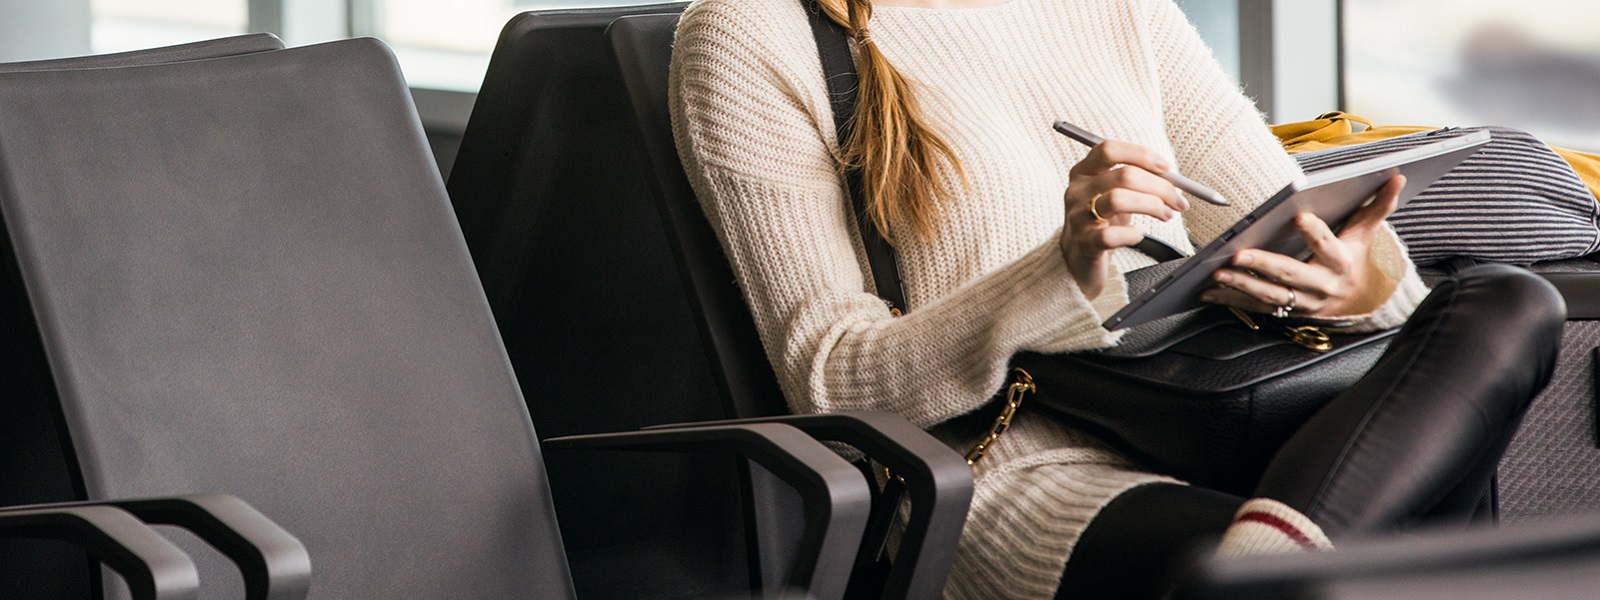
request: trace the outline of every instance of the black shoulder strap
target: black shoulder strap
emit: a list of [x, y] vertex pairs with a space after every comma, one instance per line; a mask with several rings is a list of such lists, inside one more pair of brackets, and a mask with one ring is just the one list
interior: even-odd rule
[[[806, 7], [817, 46], [831, 102], [837, 137], [841, 145], [850, 139], [859, 81], [854, 60], [849, 47], [847, 30], [827, 17], [816, 0], [802, 0]], [[907, 307], [894, 249], [884, 238], [868, 217], [865, 199], [862, 193], [862, 174], [859, 168], [846, 168], [843, 173], [877, 293], [893, 311], [904, 312]]]

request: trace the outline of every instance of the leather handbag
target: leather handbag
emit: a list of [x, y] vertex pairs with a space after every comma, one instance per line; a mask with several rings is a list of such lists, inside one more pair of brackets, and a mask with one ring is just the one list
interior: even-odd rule
[[[1022, 353], [1013, 357], [1011, 380], [996, 400], [999, 412], [987, 434], [966, 457], [974, 464], [998, 442], [1023, 404], [1097, 437], [1150, 468], [1205, 487], [1232, 492], [1248, 492], [1280, 445], [1321, 406], [1362, 377], [1382, 354], [1396, 330], [1359, 334], [1328, 334], [1315, 327], [1209, 306], [1129, 329], [1117, 346], [1100, 351], [1052, 355]], [[826, 79], [839, 140], [850, 138], [857, 77], [845, 30], [824, 16], [814, 0], [802, 0], [807, 6]], [[843, 170], [878, 295], [897, 316], [907, 308], [893, 249], [866, 216], [858, 169]], [[1130, 297], [1153, 285], [1184, 261], [1171, 247], [1149, 238], [1138, 248], [1163, 262], [1126, 274]]]
[[[1013, 358], [1014, 377], [1026, 375], [1034, 388], [1029, 409], [1048, 414], [1097, 437], [1150, 468], [1205, 487], [1237, 493], [1249, 491], [1281, 445], [1324, 404], [1359, 380], [1385, 351], [1396, 329], [1360, 334], [1330, 334], [1310, 326], [1264, 316], [1251, 316], [1214, 305], [1129, 329], [1117, 346], [1098, 351], [1051, 355], [1020, 353]], [[1130, 293], [1151, 286], [1182, 261], [1169, 261], [1127, 274]]]

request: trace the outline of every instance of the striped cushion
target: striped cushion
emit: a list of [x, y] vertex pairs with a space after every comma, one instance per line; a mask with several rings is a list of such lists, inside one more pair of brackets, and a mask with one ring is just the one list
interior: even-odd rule
[[1600, 250], [1600, 204], [1568, 164], [1542, 142], [1525, 132], [1503, 128], [1453, 128], [1398, 137], [1366, 144], [1295, 155], [1303, 170], [1309, 173], [1483, 129], [1490, 131], [1493, 139], [1477, 153], [1412, 200], [1389, 219], [1417, 265], [1427, 265], [1459, 255], [1499, 263], [1522, 264], [1582, 256]]

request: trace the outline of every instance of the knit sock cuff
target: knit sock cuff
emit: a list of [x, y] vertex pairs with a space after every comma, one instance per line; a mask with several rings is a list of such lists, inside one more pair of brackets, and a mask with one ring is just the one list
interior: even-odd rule
[[1311, 551], [1333, 550], [1333, 545], [1321, 529], [1306, 516], [1280, 502], [1265, 498], [1257, 498], [1247, 502], [1239, 509], [1216, 552], [1217, 557], [1226, 557]]

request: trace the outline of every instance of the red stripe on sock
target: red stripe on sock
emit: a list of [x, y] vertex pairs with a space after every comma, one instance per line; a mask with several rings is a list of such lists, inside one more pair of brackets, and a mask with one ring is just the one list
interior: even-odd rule
[[1320, 548], [1310, 537], [1293, 525], [1280, 517], [1264, 512], [1250, 511], [1238, 516], [1235, 522], [1253, 522], [1272, 527], [1305, 549], [1316, 550]]

